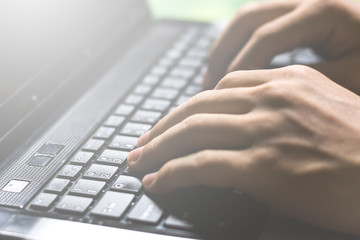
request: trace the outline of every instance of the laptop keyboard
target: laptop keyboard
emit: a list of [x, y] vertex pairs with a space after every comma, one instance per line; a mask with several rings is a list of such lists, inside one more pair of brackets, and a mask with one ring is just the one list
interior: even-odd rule
[[161, 208], [144, 193], [141, 181], [130, 172], [126, 162], [129, 152], [135, 148], [138, 138], [151, 129], [154, 124], [161, 118], [202, 90], [201, 84], [209, 49], [216, 35], [211, 29], [191, 28], [184, 33], [140, 82], [132, 90], [85, 143], [67, 162], [57, 174], [31, 202], [29, 210], [49, 214], [49, 216], [65, 218], [70, 220], [103, 224], [113, 221], [118, 226], [144, 225], [151, 226], [155, 229], [184, 229], [189, 230], [192, 226], [183, 219], [166, 215]]

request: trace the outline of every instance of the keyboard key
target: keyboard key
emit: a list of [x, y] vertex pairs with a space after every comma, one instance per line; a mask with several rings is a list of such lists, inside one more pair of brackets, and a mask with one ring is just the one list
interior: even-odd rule
[[176, 77], [180, 77], [185, 79], [187, 80], [191, 78], [194, 74], [195, 72], [195, 68], [185, 67], [176, 67], [170, 72], [170, 76]]
[[199, 76], [203, 77], [208, 70], [208, 66], [206, 65], [204, 65], [200, 70], [200, 74], [199, 72], [200, 75]]
[[119, 105], [117, 109], [115, 110], [115, 114], [118, 115], [128, 116], [129, 115], [134, 111], [135, 107], [136, 106], [124, 104], [120, 104], [122, 105]]
[[93, 157], [94, 153], [90, 152], [79, 151], [75, 156], [73, 156], [70, 162], [73, 163], [84, 165], [88, 163], [91, 159]]
[[128, 219], [133, 221], [145, 223], [154, 225], [158, 223], [163, 213], [159, 206], [154, 203], [150, 198], [145, 195], [143, 195], [139, 201], [131, 211], [128, 216]]
[[203, 80], [203, 76], [201, 75], [202, 76], [198, 76], [193, 79], [192, 83], [196, 85], [202, 86]]
[[205, 50], [209, 49], [212, 43], [212, 40], [205, 36], [203, 37], [196, 43], [196, 47], [203, 49], [207, 49]]
[[31, 204], [31, 207], [37, 209], [45, 210], [49, 209], [54, 202], [56, 200], [57, 196], [56, 194], [44, 193], [40, 193], [33, 201]]
[[191, 57], [187, 57], [185, 58], [184, 58], [179, 62], [179, 66], [183, 67], [198, 68], [203, 65], [203, 60], [199, 58]]
[[188, 42], [180, 41], [179, 41], [175, 43], [173, 47], [175, 48], [173, 49], [176, 49], [180, 51], [182, 51], [186, 50], [189, 46]]
[[184, 220], [172, 215], [171, 215], [167, 217], [164, 224], [166, 228], [171, 228], [183, 230], [189, 230], [193, 229], [193, 225], [188, 222], [185, 220]]
[[57, 204], [56, 209], [57, 210], [63, 212], [68, 212], [80, 214], [85, 212], [88, 208], [94, 199], [90, 198], [77, 196], [73, 196], [67, 195]]
[[129, 153], [124, 151], [114, 150], [107, 149], [99, 156], [100, 157], [96, 160], [101, 163], [106, 163], [111, 164], [120, 165], [124, 164]]
[[183, 95], [179, 97], [175, 104], [177, 106], [178, 106], [184, 103], [190, 99], [192, 97], [187, 95]]
[[118, 167], [112, 166], [103, 165], [97, 164], [92, 164], [88, 170], [84, 173], [84, 177], [88, 178], [104, 180], [110, 180], [114, 175], [118, 169]]
[[166, 55], [167, 57], [172, 59], [175, 60], [179, 59], [182, 55], [182, 52], [184, 52], [178, 49], [174, 48], [172, 49], [171, 49], [168, 51], [167, 51]]
[[96, 138], [105, 139], [105, 140], [110, 138], [114, 133], [116, 129], [111, 127], [100, 127], [96, 132], [93, 137]]
[[159, 65], [155, 67], [151, 70], [151, 74], [153, 75], [162, 77], [163, 76], [167, 73], [168, 69], [167, 67], [160, 65]]
[[130, 167], [126, 165], [126, 166], [122, 173], [124, 175], [131, 175], [131, 171]]
[[96, 139], [89, 139], [91, 140], [87, 140], [89, 141], [84, 145], [83, 150], [90, 151], [95, 151], [93, 152], [97, 151], [104, 145], [105, 141]]
[[122, 134], [130, 135], [139, 137], [146, 133], [146, 132], [150, 130], [151, 126], [152, 125], [146, 124], [135, 123], [129, 122], [131, 123], [127, 123], [121, 131]]
[[161, 84], [161, 86], [169, 88], [182, 89], [187, 83], [187, 81], [181, 78], [170, 77], [166, 77]]
[[134, 198], [134, 195], [125, 193], [113, 192], [109, 191], [104, 194], [104, 195], [91, 212], [94, 215], [106, 217], [116, 218], [120, 218], [128, 207], [129, 207]]
[[152, 93], [152, 97], [157, 98], [165, 99], [170, 100], [172, 100], [176, 98], [179, 93], [179, 90], [175, 89], [165, 88], [158, 88]]
[[141, 188], [142, 188], [142, 182], [138, 179], [134, 177], [130, 176], [124, 176], [122, 175], [118, 177], [118, 178], [111, 188], [112, 190], [116, 190], [126, 192], [135, 193], [139, 193]]
[[151, 99], [147, 99], [142, 106], [143, 109], [159, 111], [164, 111], [170, 106], [171, 102], [167, 100], [163, 100], [155, 99], [149, 98]]
[[174, 65], [176, 61], [174, 59], [167, 57], [165, 57], [159, 61], [159, 64], [163, 66], [168, 67], [168, 68]]
[[138, 110], [134, 115], [131, 120], [137, 122], [148, 123], [153, 124], [157, 122], [160, 118], [162, 114], [160, 112], [148, 111], [142, 110]]
[[106, 183], [106, 182], [101, 181], [97, 181], [84, 179], [80, 179], [70, 190], [70, 191], [71, 194], [75, 194], [93, 197], [97, 196], [104, 187]]
[[167, 115], [174, 111], [176, 108], [177, 107], [172, 107], [168, 110]]
[[45, 190], [46, 192], [50, 192], [59, 194], [63, 193], [68, 185], [69, 185], [70, 181], [71, 180], [65, 179], [55, 178], [46, 186]]
[[145, 95], [149, 93], [152, 89], [152, 87], [148, 85], [140, 84], [142, 85], [137, 86], [134, 91], [135, 94], [141, 95]]
[[65, 165], [61, 171], [59, 172], [58, 176], [61, 177], [66, 178], [73, 179], [77, 178], [79, 174], [82, 169], [82, 167], [80, 166], [74, 165], [68, 164], [70, 165]]
[[130, 137], [126, 136], [117, 135], [110, 144], [109, 147], [111, 148], [127, 150], [131, 151], [132, 150], [136, 147], [137, 142], [138, 138], [134, 137]]
[[192, 27], [187, 30], [187, 31], [181, 39], [181, 41], [187, 42], [189, 44], [195, 41], [196, 41], [197, 37], [199, 33], [199, 29], [195, 28], [196, 27]]
[[63, 145], [53, 144], [46, 144], [42, 146], [37, 152], [38, 154], [49, 155], [57, 155], [64, 147]]
[[31, 158], [30, 159], [27, 163], [28, 165], [38, 167], [43, 167], [47, 165], [53, 158], [49, 156], [36, 155]]
[[208, 51], [201, 48], [195, 47], [193, 48], [189, 51], [188, 50], [187, 56], [192, 57], [194, 57], [202, 59], [206, 59], [208, 56]]
[[125, 118], [124, 116], [117, 116], [113, 115], [111, 116], [106, 120], [104, 124], [105, 126], [114, 127], [118, 127], [124, 122]]
[[193, 96], [201, 92], [202, 91], [202, 87], [199, 85], [189, 85], [185, 90], [185, 94], [191, 96]]
[[126, 98], [125, 103], [128, 104], [133, 105], [137, 105], [143, 100], [143, 96], [137, 95], [132, 95], [134, 94], [130, 95]]
[[161, 78], [158, 76], [157, 76], [152, 75], [148, 76], [143, 79], [143, 83], [146, 84], [151, 85], [155, 85], [159, 82]]

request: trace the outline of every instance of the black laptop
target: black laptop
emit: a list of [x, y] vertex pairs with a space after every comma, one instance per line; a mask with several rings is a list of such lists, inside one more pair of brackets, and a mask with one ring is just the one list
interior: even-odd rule
[[198, 188], [181, 190], [167, 195], [155, 196], [144, 193], [138, 173], [131, 172], [126, 163], [127, 154], [136, 147], [137, 139], [154, 125], [159, 119], [203, 89], [201, 85], [209, 49], [219, 32], [217, 25], [175, 21], [157, 21], [152, 19], [145, 0], [2, 0], [0, 4], [0, 198], [0, 239], [175, 239], [256, 239], [266, 219], [268, 209], [244, 194], [225, 189]]

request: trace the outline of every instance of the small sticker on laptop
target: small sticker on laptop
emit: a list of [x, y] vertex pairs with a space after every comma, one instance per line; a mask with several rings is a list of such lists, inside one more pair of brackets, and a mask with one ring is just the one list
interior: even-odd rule
[[9, 192], [20, 193], [29, 183], [28, 181], [18, 180], [12, 180], [1, 190], [4, 191]]

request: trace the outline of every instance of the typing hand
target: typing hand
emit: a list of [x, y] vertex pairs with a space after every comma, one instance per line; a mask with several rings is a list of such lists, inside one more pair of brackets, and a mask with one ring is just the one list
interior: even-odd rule
[[228, 74], [222, 79], [214, 90], [205, 91], [192, 98], [156, 124], [152, 130], [140, 138], [138, 144], [139, 148], [129, 154], [128, 163], [135, 171], [154, 172], [144, 177], [143, 182], [145, 190], [156, 193], [162, 193], [181, 188], [200, 185], [238, 189], [246, 192], [252, 196], [289, 215], [308, 222], [333, 229], [360, 235], [358, 224], [360, 219], [360, 192], [358, 187], [360, 180], [360, 100], [358, 96], [333, 82], [319, 72], [304, 66], [292, 66], [271, 70], [238, 71]]
[[227, 73], [235, 70], [256, 69], [267, 67], [273, 57], [278, 54], [300, 47], [313, 47], [323, 56], [326, 62], [312, 67], [318, 70], [334, 81], [355, 92], [360, 94], [360, 82], [357, 78], [360, 74], [360, 2], [345, 0], [276, 0], [267, 2], [253, 3], [239, 9], [235, 17], [213, 47], [209, 63], [209, 70], [204, 81], [205, 88], [213, 88], [220, 79]]

